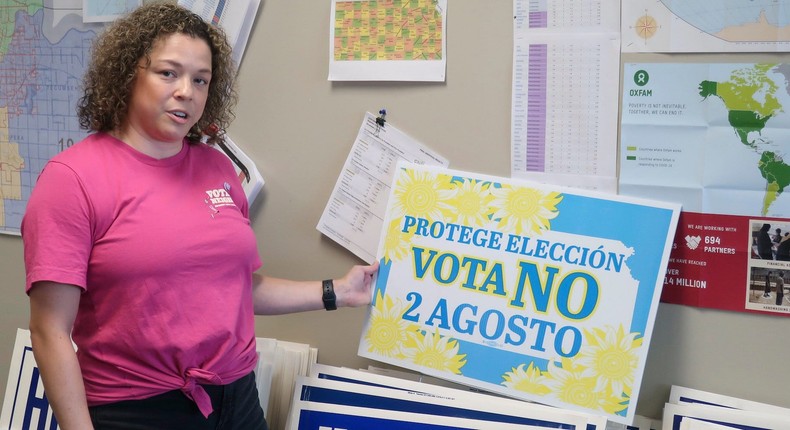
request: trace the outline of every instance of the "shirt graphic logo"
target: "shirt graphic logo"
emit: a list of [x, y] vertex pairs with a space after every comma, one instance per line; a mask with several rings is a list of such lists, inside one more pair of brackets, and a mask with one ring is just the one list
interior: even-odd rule
[[212, 218], [220, 212], [220, 208], [228, 206], [236, 206], [228, 191], [230, 190], [230, 185], [226, 182], [223, 184], [225, 188], [207, 190], [205, 191], [206, 195], [204, 201], [207, 205], [210, 211]]

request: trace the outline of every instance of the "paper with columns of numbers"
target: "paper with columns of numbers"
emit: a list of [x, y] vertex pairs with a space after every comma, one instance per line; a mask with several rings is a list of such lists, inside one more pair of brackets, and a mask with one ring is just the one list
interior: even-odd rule
[[448, 166], [450, 162], [439, 154], [403, 132], [388, 121], [382, 122], [370, 112], [366, 113], [357, 135], [327, 204], [316, 227], [320, 232], [346, 248], [368, 263], [375, 261], [378, 237], [382, 226], [382, 220], [390, 191], [389, 187], [399, 161], [403, 160], [421, 164]]
[[635, 199], [401, 162], [394, 177], [377, 255], [381, 264], [358, 350], [359, 355], [491, 392], [588, 413], [600, 414], [615, 422], [630, 424], [635, 416], [636, 403], [672, 240], [680, 211], [678, 204]]

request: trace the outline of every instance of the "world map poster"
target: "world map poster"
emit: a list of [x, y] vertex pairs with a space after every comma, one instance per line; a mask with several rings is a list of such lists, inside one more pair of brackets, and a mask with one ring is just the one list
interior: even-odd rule
[[790, 315], [790, 265], [790, 94], [788, 90], [790, 64], [731, 63], [727, 64], [642, 64], [625, 64], [623, 78], [619, 193], [626, 195], [648, 197], [682, 204], [682, 211], [666, 276], [662, 300], [666, 302], [730, 310]]
[[401, 162], [394, 177], [377, 256], [381, 265], [375, 283], [372, 306], [362, 332], [358, 355], [495, 393], [601, 416], [625, 424], [632, 423], [671, 244], [679, 214], [679, 205], [585, 191]]

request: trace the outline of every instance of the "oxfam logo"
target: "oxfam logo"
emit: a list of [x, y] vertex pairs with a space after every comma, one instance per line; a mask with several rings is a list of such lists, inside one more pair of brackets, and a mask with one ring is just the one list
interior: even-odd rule
[[643, 86], [647, 84], [649, 80], [649, 76], [647, 72], [644, 70], [638, 70], [634, 75], [634, 80], [635, 84], [639, 86]]

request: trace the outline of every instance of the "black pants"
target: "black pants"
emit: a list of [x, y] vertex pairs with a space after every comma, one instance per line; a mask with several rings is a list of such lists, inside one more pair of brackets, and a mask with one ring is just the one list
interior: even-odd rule
[[172, 391], [146, 399], [126, 401], [97, 406], [89, 408], [92, 422], [96, 430], [248, 430], [268, 430], [260, 404], [255, 382], [254, 373], [225, 386], [203, 385], [211, 400], [213, 411], [207, 418], [203, 416], [194, 402], [186, 397], [180, 390]]

